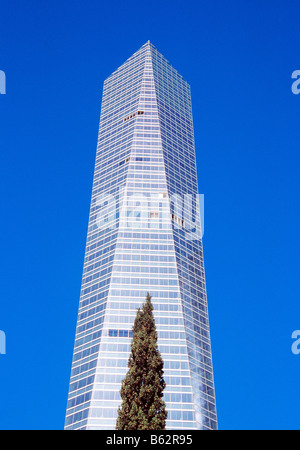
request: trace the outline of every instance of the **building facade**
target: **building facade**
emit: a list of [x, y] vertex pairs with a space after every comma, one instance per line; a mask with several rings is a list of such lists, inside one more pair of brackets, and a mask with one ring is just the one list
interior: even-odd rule
[[132, 334], [132, 327], [137, 309], [144, 302], [147, 292], [151, 293], [158, 336], [158, 345], [164, 361], [164, 377], [166, 384], [164, 395], [168, 412], [167, 429], [217, 429], [217, 422], [204, 267], [190, 89], [188, 84], [149, 41], [104, 81], [102, 106], [82, 282], [65, 424], [65, 429], [115, 429], [117, 409], [121, 402], [119, 391], [126, 372]]

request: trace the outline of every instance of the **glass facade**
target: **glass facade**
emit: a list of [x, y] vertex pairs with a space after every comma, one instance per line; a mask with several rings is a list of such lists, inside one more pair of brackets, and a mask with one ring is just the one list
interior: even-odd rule
[[117, 409], [121, 402], [119, 392], [122, 380], [126, 373], [132, 335], [131, 330], [137, 309], [144, 302], [147, 292], [151, 293], [158, 336], [158, 345], [164, 361], [166, 387], [164, 393], [168, 414], [167, 429], [217, 429], [217, 424], [204, 269], [190, 90], [188, 84], [149, 41], [104, 82], [102, 107], [82, 282], [65, 425], [65, 429], [115, 429]]

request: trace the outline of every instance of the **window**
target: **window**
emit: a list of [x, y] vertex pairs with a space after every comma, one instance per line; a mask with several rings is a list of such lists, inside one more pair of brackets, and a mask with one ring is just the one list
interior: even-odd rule
[[137, 115], [142, 115], [144, 114], [144, 111], [137, 111], [137, 114], [135, 112], [129, 115], [123, 119], [124, 122], [129, 120], [133, 118]]
[[128, 330], [118, 330], [110, 329], [108, 332], [109, 337], [132, 337], [133, 335], [132, 331]]
[[184, 227], [184, 220], [180, 218], [172, 213], [172, 220], [178, 225]]
[[127, 116], [127, 117], [124, 118], [124, 122], [128, 120], [134, 118], [132, 117], [136, 117], [134, 116], [137, 114], [133, 113], [132, 114]]

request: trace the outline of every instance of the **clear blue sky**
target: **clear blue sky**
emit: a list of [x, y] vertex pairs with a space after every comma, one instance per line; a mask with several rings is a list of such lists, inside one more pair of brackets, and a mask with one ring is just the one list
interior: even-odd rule
[[0, 327], [7, 337], [7, 355], [0, 355], [0, 429], [63, 429], [83, 262], [103, 80], [149, 39], [191, 85], [200, 193], [205, 194], [205, 224], [204, 247], [218, 415], [220, 429], [299, 429], [299, 392], [300, 356], [291, 353], [292, 331], [300, 328], [299, 287], [299, 192], [300, 96], [291, 93], [292, 71], [300, 69], [299, 25], [300, 21], [300, 6], [297, 0], [193, 1], [170, 0], [145, 2], [139, 0], [106, 2], [96, 1], [2, 1], [0, 17], [0, 70], [5, 71], [7, 82], [6, 95], [0, 95], [1, 219], [1, 280]]

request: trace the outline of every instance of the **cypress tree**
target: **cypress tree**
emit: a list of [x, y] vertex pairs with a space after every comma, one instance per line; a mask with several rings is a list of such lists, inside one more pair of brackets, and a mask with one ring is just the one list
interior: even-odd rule
[[122, 399], [122, 403], [118, 410], [118, 415], [116, 429], [121, 430], [164, 430], [167, 416], [165, 407], [165, 403], [162, 398], [164, 389], [166, 385], [163, 376], [163, 361], [157, 346], [157, 335], [153, 313], [153, 306], [149, 292], [143, 305], [142, 310], [138, 309], [133, 328], [133, 336], [131, 346], [131, 353], [128, 362], [128, 371], [122, 383], [120, 393]]

